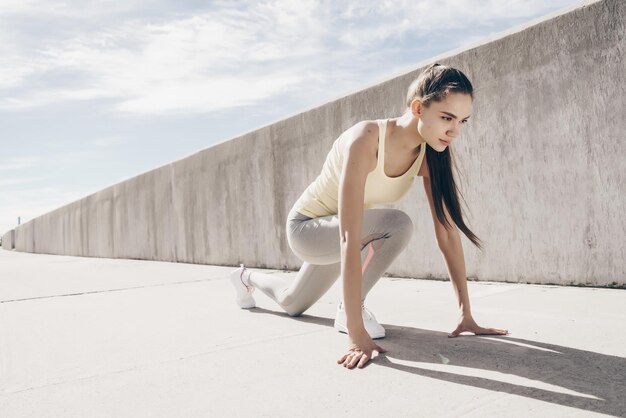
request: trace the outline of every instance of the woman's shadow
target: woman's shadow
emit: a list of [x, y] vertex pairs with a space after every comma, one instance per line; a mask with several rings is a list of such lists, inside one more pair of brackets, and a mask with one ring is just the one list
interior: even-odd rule
[[[526, 397], [574, 408], [618, 416], [626, 416], [626, 358], [608, 355], [561, 346], [503, 336], [486, 336], [464, 335], [450, 339], [447, 333], [421, 329], [383, 324], [386, 330], [386, 337], [382, 340], [374, 340], [388, 351], [371, 360], [368, 365], [377, 365], [432, 378]], [[333, 327], [334, 319], [305, 315], [290, 318], [298, 321]], [[283, 312], [277, 312], [261, 308], [252, 308], [250, 312], [290, 317]]]

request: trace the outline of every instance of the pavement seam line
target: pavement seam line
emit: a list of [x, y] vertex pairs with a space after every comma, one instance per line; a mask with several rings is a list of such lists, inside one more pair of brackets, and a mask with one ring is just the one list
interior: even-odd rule
[[168, 283], [163, 283], [148, 285], [138, 286], [123, 288], [100, 290], [90, 291], [75, 293], [65, 294], [51, 295], [17, 299], [5, 300], [0, 301], [0, 303], [9, 303], [43, 299], [60, 297], [77, 296], [91, 294], [113, 292], [131, 290], [147, 288], [193, 283], [212, 281], [221, 280], [225, 280], [222, 278], [211, 278], [209, 279], [202, 279], [190, 281], [184, 281]]

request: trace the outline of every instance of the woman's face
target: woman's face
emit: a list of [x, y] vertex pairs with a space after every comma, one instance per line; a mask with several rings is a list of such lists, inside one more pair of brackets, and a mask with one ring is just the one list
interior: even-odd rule
[[454, 143], [459, 136], [463, 125], [467, 123], [472, 110], [472, 99], [470, 95], [462, 93], [450, 93], [440, 102], [431, 102], [429, 107], [421, 106], [421, 112], [417, 125], [418, 132], [432, 148], [439, 152], [444, 151], [446, 147]]

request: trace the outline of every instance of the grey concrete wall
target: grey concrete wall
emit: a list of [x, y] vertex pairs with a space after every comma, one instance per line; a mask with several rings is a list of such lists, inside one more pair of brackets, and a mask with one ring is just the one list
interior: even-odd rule
[[2, 249], [7, 250], [11, 250], [15, 248], [15, 230], [10, 230], [5, 233], [2, 237]]
[[[16, 229], [16, 246], [19, 251], [101, 257], [130, 258], [224, 265], [243, 263], [260, 268], [297, 269], [302, 264], [288, 249], [284, 226], [288, 211], [306, 186], [317, 177], [331, 144], [339, 134], [359, 120], [398, 116], [403, 112], [405, 89], [424, 67], [435, 61], [459, 68], [470, 77], [476, 90], [473, 117], [454, 149], [461, 173], [460, 184], [469, 211], [466, 218], [473, 231], [485, 242], [486, 251], [480, 253], [463, 237], [468, 277], [481, 280], [582, 285], [626, 285], [626, 229], [624, 185], [626, 181], [625, 105], [626, 85], [625, 43], [626, 1], [608, 0], [588, 3], [565, 12], [551, 15], [464, 49], [420, 63], [415, 70], [264, 127], [120, 183], [23, 224]], [[398, 205], [382, 205], [403, 209], [414, 219], [415, 233], [406, 251], [393, 263], [388, 275], [440, 279], [448, 278], [445, 265], [436, 245], [430, 213], [420, 179]]]

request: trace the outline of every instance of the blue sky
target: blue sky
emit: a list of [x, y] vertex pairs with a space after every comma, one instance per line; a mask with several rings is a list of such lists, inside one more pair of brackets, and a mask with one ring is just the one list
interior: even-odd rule
[[415, 68], [423, 60], [462, 47], [547, 14], [581, 4], [581, 0], [526, 0], [262, 1], [86, 0], [82, 1], [26, 0], [0, 0], [0, 233], [15, 227], [19, 215], [22, 223], [116, 183], [228, 139], [295, 114]]

